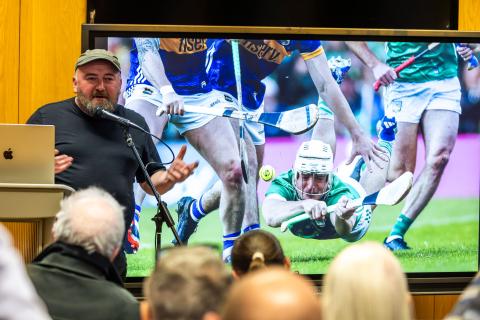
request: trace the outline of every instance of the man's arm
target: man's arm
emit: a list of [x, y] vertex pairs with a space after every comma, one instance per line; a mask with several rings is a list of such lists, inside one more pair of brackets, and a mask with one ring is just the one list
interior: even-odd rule
[[398, 77], [395, 71], [377, 58], [370, 49], [365, 42], [355, 41], [356, 42], [346, 41], [345, 43], [349, 48], [364, 64], [370, 68], [373, 73], [375, 80], [379, 80], [381, 84], [385, 86], [390, 84], [394, 82]]
[[[173, 188], [176, 183], [182, 182], [188, 178], [198, 166], [198, 161], [188, 164], [183, 161], [183, 158], [186, 152], [186, 147], [187, 146], [183, 145], [175, 159], [172, 163], [167, 170], [157, 171], [150, 178], [158, 193], [163, 194]], [[140, 184], [143, 190], [149, 194], [153, 194], [152, 193], [146, 181]]]
[[363, 131], [356, 120], [347, 101], [333, 77], [332, 77], [325, 54], [325, 52], [305, 61], [310, 74], [320, 96], [331, 108], [341, 123], [345, 125], [351, 136], [353, 143], [352, 153], [346, 163], [351, 163], [356, 155], [362, 155], [368, 168], [371, 169], [371, 165], [370, 161], [372, 160], [380, 167], [382, 166], [376, 157], [383, 158], [383, 152]]
[[158, 50], [159, 50], [161, 40], [157, 38], [135, 38], [135, 43], [137, 47], [139, 62], [143, 73], [149, 82], [150, 82], [159, 90], [162, 95], [162, 103], [167, 113], [172, 114], [179, 114], [183, 115], [183, 98], [177, 95], [166, 75], [164, 66]]
[[325, 202], [311, 199], [292, 201], [288, 201], [277, 195], [269, 195], [264, 199], [262, 206], [262, 211], [267, 224], [272, 227], [280, 227], [282, 222], [304, 212], [310, 215], [310, 218], [316, 220], [321, 220], [325, 219], [326, 213], [326, 206]]

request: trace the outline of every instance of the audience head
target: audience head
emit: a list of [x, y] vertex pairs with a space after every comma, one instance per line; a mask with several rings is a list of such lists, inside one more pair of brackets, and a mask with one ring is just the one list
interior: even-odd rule
[[288, 270], [290, 267], [290, 261], [284, 254], [283, 250], [279, 241], [274, 235], [266, 231], [258, 229], [245, 233], [236, 240], [232, 252], [232, 268], [235, 276], [241, 276], [248, 272], [263, 268], [270, 265], [285, 266]]
[[222, 315], [222, 320], [312, 320], [321, 318], [320, 302], [313, 286], [309, 281], [298, 275], [279, 267], [271, 267], [251, 273], [240, 279], [234, 284], [226, 302]]
[[108, 193], [96, 187], [90, 187], [90, 188], [75, 192], [70, 196], [61, 201], [61, 208], [56, 217], [52, 232], [55, 240], [82, 247], [89, 253], [96, 252], [108, 258], [112, 261], [119, 251], [121, 246], [125, 229], [123, 215], [123, 207]]
[[223, 262], [217, 253], [211, 249], [204, 247], [178, 247], [169, 250], [161, 256], [156, 268], [144, 284], [144, 292], [146, 300], [142, 305], [141, 311], [143, 320], [149, 319], [164, 320], [196, 320], [218, 318], [219, 310], [222, 305], [231, 282], [231, 277]]
[[412, 315], [411, 297], [408, 290], [406, 277], [398, 261], [394, 255], [380, 244], [371, 241], [352, 245], [343, 250], [333, 261], [326, 274], [323, 288], [322, 301], [323, 318], [327, 320], [336, 319], [350, 320], [349, 319], [365, 320], [388, 319], [396, 320], [411, 319]]

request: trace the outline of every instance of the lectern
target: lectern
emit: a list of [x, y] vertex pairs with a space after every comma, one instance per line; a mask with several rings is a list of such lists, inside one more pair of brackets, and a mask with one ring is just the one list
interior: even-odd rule
[[59, 211], [61, 200], [72, 193], [74, 189], [66, 185], [54, 184], [34, 184], [12, 183], [0, 183], [0, 220], [12, 234], [16, 246], [20, 251], [25, 261], [30, 262], [42, 249], [46, 245], [52, 241], [51, 230], [53, 223], [55, 214]]

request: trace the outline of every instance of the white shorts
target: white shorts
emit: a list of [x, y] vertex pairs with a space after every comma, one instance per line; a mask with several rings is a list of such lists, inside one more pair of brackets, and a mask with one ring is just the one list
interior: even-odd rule
[[[252, 140], [254, 145], [265, 145], [265, 136], [264, 125], [260, 123], [248, 121], [244, 121], [244, 127], [250, 136]], [[264, 102], [262, 102], [258, 109], [254, 111], [243, 106], [240, 111], [255, 113], [260, 113], [264, 112]], [[231, 95], [227, 93], [223, 93], [228, 102], [231, 99], [233, 102], [233, 107], [238, 110], [238, 100]]]
[[[169, 121], [174, 124], [181, 135], [188, 131], [202, 127], [216, 117], [212, 115], [206, 115], [198, 113], [186, 112], [183, 116], [177, 115], [169, 115]], [[214, 108], [219, 107], [226, 103], [231, 105], [232, 109], [237, 107], [232, 101], [228, 101], [223, 93], [217, 90], [213, 90], [209, 92], [186, 96], [182, 96], [184, 104], [188, 105], [210, 107]], [[127, 108], [130, 102], [138, 99], [147, 101], [159, 107], [162, 107], [162, 96], [158, 89], [151, 86], [141, 84], [143, 85], [136, 85], [133, 90], [130, 90], [129, 94], [124, 93], [125, 99], [125, 105]]]
[[460, 83], [457, 77], [444, 80], [439, 80], [422, 83], [409, 83], [395, 82], [386, 87], [384, 97], [386, 112], [387, 113], [396, 115], [396, 120], [400, 122], [419, 123], [423, 113], [426, 110], [449, 110], [461, 114], [460, 100], [461, 96], [461, 91]]

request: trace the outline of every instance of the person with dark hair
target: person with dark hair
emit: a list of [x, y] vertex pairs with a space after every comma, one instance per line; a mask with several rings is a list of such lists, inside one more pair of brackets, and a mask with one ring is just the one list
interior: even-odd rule
[[287, 269], [290, 269], [290, 262], [289, 258], [285, 256], [279, 240], [272, 234], [263, 230], [253, 230], [244, 234], [237, 239], [232, 250], [232, 272], [235, 277], [240, 277], [249, 272], [259, 269], [274, 265], [279, 266], [283, 266]]
[[123, 207], [109, 194], [103, 190], [95, 187], [91, 187], [77, 192], [62, 201], [60, 210], [57, 214], [52, 230], [54, 242], [43, 250], [27, 268], [30, 277], [39, 295], [45, 303], [52, 318], [66, 320], [84, 319], [95, 320], [114, 319], [118, 320], [125, 319], [139, 319], [139, 305], [133, 295], [123, 288], [121, 279], [112, 263], [115, 257], [120, 251], [125, 228], [123, 220]]
[[[110, 52], [102, 49], [93, 49], [82, 53], [76, 62], [73, 80], [73, 87], [76, 97], [42, 106], [27, 120], [28, 124], [55, 125], [55, 182], [67, 185], [77, 190], [87, 188], [94, 185], [102, 188], [112, 195], [125, 208], [124, 213], [125, 230], [127, 230], [133, 217], [135, 207], [133, 191], [133, 185], [135, 178], [145, 191], [151, 193], [143, 173], [136, 161], [134, 154], [126, 145], [124, 127], [116, 122], [96, 117], [97, 110], [101, 109], [127, 119], [149, 132], [149, 129], [144, 118], [137, 113], [117, 104], [122, 82], [120, 64], [117, 57]], [[183, 160], [186, 150], [184, 145], [168, 169], [163, 166], [157, 151], [150, 136], [138, 130], [130, 130], [132, 139], [143, 162], [148, 164], [148, 173], [157, 191], [162, 194], [173, 188], [176, 183], [183, 181], [191, 175], [199, 163], [186, 164]], [[124, 252], [122, 250], [115, 260], [115, 265], [122, 276], [126, 275], [127, 264]]]
[[216, 252], [206, 247], [176, 247], [161, 255], [158, 265], [149, 278], [145, 280], [143, 289], [146, 299], [141, 305], [141, 316], [142, 320], [219, 320], [219, 314], [231, 282], [231, 277], [222, 260]]

